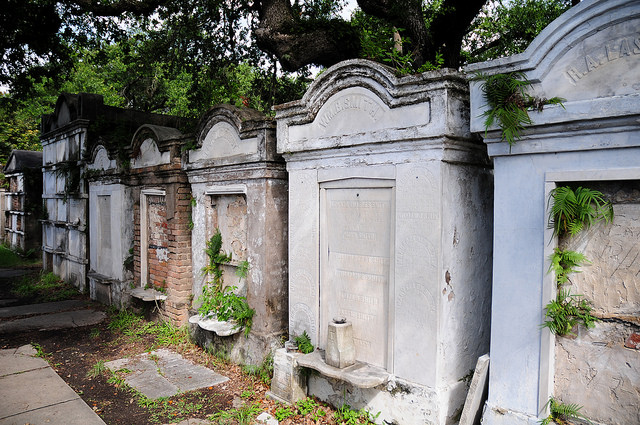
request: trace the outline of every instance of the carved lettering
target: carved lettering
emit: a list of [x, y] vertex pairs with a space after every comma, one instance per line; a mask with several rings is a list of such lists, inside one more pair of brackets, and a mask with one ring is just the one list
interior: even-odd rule
[[600, 47], [592, 50], [584, 56], [584, 60], [573, 64], [564, 70], [564, 74], [569, 80], [571, 84], [575, 85], [585, 76], [591, 72], [609, 63], [625, 57], [629, 57], [635, 55], [640, 55], [640, 37], [631, 38], [627, 37], [611, 40], [605, 43]]
[[600, 64], [589, 55], [586, 55], [585, 58], [586, 63], [588, 72], [589, 72], [597, 68]]
[[371, 99], [365, 96], [356, 94], [349, 95], [343, 96], [333, 101], [333, 103], [327, 107], [325, 111], [320, 118], [318, 122], [321, 127], [326, 128], [337, 114], [345, 110], [353, 109], [363, 111], [375, 122], [381, 114], [381, 108]]

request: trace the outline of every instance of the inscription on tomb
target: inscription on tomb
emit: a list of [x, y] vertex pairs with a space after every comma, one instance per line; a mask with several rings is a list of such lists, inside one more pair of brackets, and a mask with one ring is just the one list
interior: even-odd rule
[[327, 105], [318, 120], [318, 124], [323, 128], [327, 128], [331, 122], [340, 112], [348, 110], [355, 110], [363, 112], [375, 123], [382, 114], [382, 108], [378, 105], [376, 101], [362, 94], [350, 94], [336, 98]]
[[[334, 188], [326, 190], [324, 227], [320, 229], [324, 240], [321, 269], [321, 321], [323, 325], [337, 315], [342, 316], [352, 323], [356, 349], [356, 359], [383, 367], [387, 366], [388, 311], [390, 276], [390, 249], [392, 218], [392, 188]], [[327, 329], [321, 328], [321, 342], [327, 341]]]
[[612, 39], [607, 41], [596, 48], [591, 50], [586, 54], [578, 58], [564, 70], [564, 75], [567, 77], [571, 84], [576, 85], [584, 77], [593, 71], [604, 67], [605, 65], [623, 58], [640, 55], [640, 35]]

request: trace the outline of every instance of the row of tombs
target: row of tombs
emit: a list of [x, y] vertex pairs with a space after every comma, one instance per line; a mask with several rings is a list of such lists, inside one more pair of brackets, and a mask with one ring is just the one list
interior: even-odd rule
[[[187, 324], [200, 344], [226, 350], [236, 362], [258, 364], [275, 351], [271, 396], [289, 403], [311, 394], [330, 403], [381, 412], [376, 421], [399, 424], [473, 424], [477, 419], [462, 410], [468, 390], [468, 377], [480, 355], [491, 352], [488, 399], [483, 416], [485, 424], [528, 424], [542, 416], [550, 396], [585, 405], [583, 412], [599, 423], [639, 423], [640, 346], [625, 346], [626, 337], [640, 336], [640, 283], [638, 247], [640, 204], [639, 88], [636, 81], [640, 48], [636, 32], [640, 12], [635, 2], [586, 0], [553, 23], [520, 57], [470, 66], [470, 70], [492, 74], [513, 70], [526, 72], [539, 94], [563, 96], [564, 103], [535, 113], [535, 123], [513, 147], [504, 142], [497, 126], [486, 131], [480, 117], [486, 109], [480, 84], [451, 69], [401, 77], [382, 65], [360, 60], [342, 62], [323, 73], [300, 100], [276, 107], [275, 120], [250, 110], [224, 105], [212, 108], [196, 123], [176, 117], [146, 114], [105, 106], [100, 96], [61, 94], [53, 114], [42, 119], [44, 189], [43, 252], [44, 266], [90, 292], [92, 298], [122, 307], [132, 304], [148, 305], [176, 324]], [[555, 337], [541, 325], [545, 303], [555, 296], [554, 278], [546, 273], [557, 238], [547, 227], [547, 202], [551, 189], [566, 182], [605, 187], [617, 201], [613, 231], [594, 230], [578, 242], [593, 251], [589, 294], [603, 319], [595, 336], [580, 329], [574, 341]], [[221, 271], [223, 284], [244, 298], [255, 313], [246, 331], [197, 313], [201, 293], [215, 284]], [[317, 350], [305, 355], [283, 341], [306, 333]], [[581, 69], [585, 55], [596, 55], [599, 48], [608, 55], [598, 67]], [[221, 250], [213, 245], [221, 236]]]

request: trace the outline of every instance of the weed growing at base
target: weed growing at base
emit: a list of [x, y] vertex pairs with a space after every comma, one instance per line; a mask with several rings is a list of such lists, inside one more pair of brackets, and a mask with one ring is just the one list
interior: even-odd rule
[[14, 285], [11, 292], [18, 297], [28, 299], [33, 303], [38, 303], [60, 301], [74, 298], [79, 295], [78, 290], [72, 285], [64, 281], [58, 276], [51, 272], [47, 273], [41, 272], [36, 276], [30, 275], [26, 276]]

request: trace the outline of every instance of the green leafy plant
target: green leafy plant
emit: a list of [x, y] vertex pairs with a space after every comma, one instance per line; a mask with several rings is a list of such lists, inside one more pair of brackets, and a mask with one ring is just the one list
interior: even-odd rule
[[47, 358], [51, 356], [51, 353], [46, 353], [41, 345], [37, 343], [31, 343], [31, 345], [36, 351], [36, 357], [39, 357], [46, 360]]
[[586, 262], [590, 263], [590, 261], [586, 258], [584, 254], [578, 252], [567, 250], [562, 250], [556, 247], [553, 254], [550, 257], [551, 262], [549, 272], [553, 271], [555, 273], [557, 286], [559, 287], [569, 282], [568, 274], [573, 273], [580, 273], [580, 271], [575, 268], [579, 267]]
[[568, 186], [558, 186], [550, 192], [549, 199], [552, 202], [549, 221], [549, 228], [554, 228], [554, 235], [561, 235], [567, 233], [572, 236], [580, 232], [583, 228], [587, 228], [596, 222], [602, 221], [611, 222], [613, 218], [613, 207], [611, 203], [605, 199], [603, 194], [599, 191], [581, 187], [579, 187], [574, 190]]
[[317, 422], [320, 418], [326, 416], [326, 413], [324, 409], [320, 408], [318, 408], [318, 410], [314, 413], [311, 416], [312, 419]]
[[270, 384], [273, 376], [274, 365], [274, 361], [273, 354], [269, 353], [265, 358], [260, 365], [244, 365], [242, 368], [243, 372], [247, 373], [247, 374], [258, 377], [260, 380], [266, 384]]
[[90, 378], [95, 378], [99, 376], [103, 373], [108, 370], [108, 369], [105, 364], [104, 360], [100, 360], [87, 372], [86, 376]]
[[294, 339], [298, 347], [298, 350], [305, 354], [308, 354], [314, 351], [314, 347], [311, 341], [309, 336], [305, 330], [301, 335], [295, 337]]
[[[237, 327], [244, 327], [245, 337], [250, 332], [255, 311], [249, 307], [245, 297], [236, 294], [237, 286], [223, 287], [223, 265], [231, 262], [232, 256], [222, 251], [222, 236], [218, 228], [215, 233], [207, 243], [206, 253], [209, 258], [209, 264], [202, 270], [214, 279], [204, 285], [202, 294], [199, 298], [201, 305], [198, 310], [201, 315], [206, 316], [214, 313], [218, 321], [234, 321]], [[236, 269], [236, 273], [240, 279], [246, 277], [249, 267], [248, 261], [242, 261]]]
[[27, 298], [33, 303], [50, 302], [71, 299], [79, 295], [77, 288], [61, 279], [60, 277], [51, 272], [47, 273], [42, 272], [37, 275], [28, 275], [13, 285], [11, 292], [15, 295], [21, 298]]
[[550, 398], [543, 408], [543, 410], [549, 409], [550, 415], [540, 421], [540, 425], [549, 425], [554, 423], [562, 425], [569, 423], [566, 421], [573, 419], [580, 419], [585, 421], [590, 424], [593, 423], [580, 413], [582, 406], [575, 404], [565, 404], [551, 397]]
[[286, 419], [295, 415], [294, 411], [289, 407], [278, 407], [275, 411], [274, 417], [279, 421], [282, 421]]
[[556, 299], [547, 304], [545, 315], [545, 322], [541, 325], [547, 328], [554, 334], [561, 336], [569, 334], [575, 325], [581, 322], [588, 328], [593, 328], [598, 319], [591, 314], [592, 308], [590, 302], [586, 300], [580, 295], [572, 295], [568, 289], [559, 288]]
[[524, 127], [533, 123], [528, 111], [533, 110], [542, 111], [544, 105], [555, 104], [562, 104], [564, 99], [556, 97], [549, 99], [530, 96], [526, 91], [532, 84], [521, 71], [512, 73], [488, 75], [478, 74], [473, 78], [477, 80], [483, 80], [481, 90], [485, 97], [489, 109], [482, 115], [485, 119], [485, 127], [487, 131], [494, 123], [498, 124], [502, 131], [502, 139], [507, 141], [511, 147], [518, 140]]
[[366, 424], [375, 424], [375, 420], [381, 414], [372, 415], [367, 411], [363, 409], [357, 410], [353, 410], [350, 405], [344, 404], [335, 412], [334, 417], [338, 423], [349, 425]]
[[255, 404], [245, 404], [239, 408], [226, 411], [220, 411], [209, 417], [209, 420], [216, 424], [223, 425], [229, 425], [234, 424], [241, 425], [248, 425], [252, 423], [255, 418], [261, 411], [259, 405], [254, 403]]
[[301, 415], [307, 415], [312, 412], [319, 406], [318, 404], [314, 399], [310, 398], [305, 398], [305, 399], [297, 401], [296, 404], [298, 411]]

